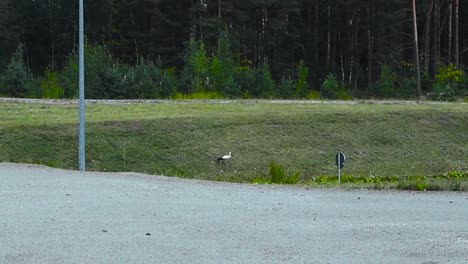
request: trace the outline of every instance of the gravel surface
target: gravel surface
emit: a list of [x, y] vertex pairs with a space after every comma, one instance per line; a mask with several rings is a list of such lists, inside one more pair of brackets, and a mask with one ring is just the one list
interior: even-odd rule
[[0, 263], [427, 263], [468, 263], [468, 193], [426, 193], [355, 190], [351, 191], [312, 189], [302, 186], [250, 185], [189, 180], [130, 173], [101, 173], [68, 171], [32, 165], [0, 163]]
[[[151, 99], [139, 100], [138, 99], [132, 100], [108, 100], [86, 99], [86, 103], [91, 104], [186, 104], [199, 103], [222, 104], [233, 104], [237, 103], [242, 104], [319, 104], [345, 104], [349, 105], [362, 104], [426, 104], [432, 105], [449, 104], [455, 104], [452, 102], [444, 102], [421, 100], [282, 100], [260, 99], [204, 99], [182, 100]], [[38, 99], [16, 98], [0, 98], [0, 103], [17, 103], [40, 104], [76, 105], [79, 103], [78, 99]]]

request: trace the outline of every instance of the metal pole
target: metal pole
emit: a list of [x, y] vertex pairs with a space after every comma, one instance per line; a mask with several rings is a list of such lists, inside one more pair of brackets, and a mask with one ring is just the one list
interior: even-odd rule
[[341, 181], [341, 169], [340, 171], [341, 167], [340, 169], [341, 165], [341, 155], [339, 151], [338, 156], [338, 165], [337, 163], [338, 171], [338, 182], [340, 185]]
[[79, 0], [79, 171], [85, 171], [85, 107], [84, 84], [84, 20], [83, 15], [84, 13], [83, 0]]

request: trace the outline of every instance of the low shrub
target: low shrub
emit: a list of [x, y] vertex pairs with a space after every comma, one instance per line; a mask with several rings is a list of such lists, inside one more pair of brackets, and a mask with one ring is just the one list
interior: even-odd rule
[[50, 71], [46, 71], [41, 81], [40, 80], [41, 93], [33, 97], [40, 97], [44, 98], [55, 99], [64, 98], [64, 91], [59, 81], [58, 74], [57, 72]]
[[457, 94], [463, 94], [465, 85], [465, 74], [462, 69], [458, 69], [452, 64], [447, 64], [449, 65], [441, 64], [437, 69], [433, 86], [433, 90], [430, 96], [431, 100], [451, 101], [455, 101]]
[[325, 98], [334, 99], [336, 98], [338, 91], [341, 87], [340, 84], [334, 75], [335, 74], [329, 73], [327, 76], [327, 77], [322, 84], [321, 89], [321, 93]]
[[297, 76], [295, 86], [295, 96], [299, 98], [303, 98], [306, 94], [309, 89], [309, 84], [307, 80], [308, 76], [308, 67], [305, 65], [303, 60], [302, 59], [297, 67]]
[[456, 97], [456, 95], [455, 91], [450, 83], [444, 83], [446, 84], [439, 83], [435, 83], [433, 86], [433, 90], [429, 97], [431, 100], [444, 101], [455, 101]]
[[260, 175], [256, 177], [253, 181], [255, 183], [259, 183], [280, 184], [296, 184], [299, 182], [299, 178], [300, 172], [296, 172], [290, 175], [287, 175], [284, 170], [280, 165], [273, 161], [271, 161], [269, 168], [269, 174], [266, 178]]
[[269, 64], [265, 63], [259, 67], [255, 69], [254, 70], [255, 80], [255, 84], [251, 93], [252, 96], [259, 98], [271, 98], [274, 94], [275, 87], [275, 83], [271, 76]]
[[289, 176], [285, 174], [284, 169], [278, 164], [271, 160], [269, 174], [270, 178], [269, 181], [270, 183], [283, 184], [295, 184], [299, 181], [299, 177], [300, 173], [298, 172], [294, 173], [290, 175]]
[[277, 95], [275, 96], [282, 98], [293, 98], [295, 94], [294, 89], [295, 89], [295, 85], [293, 80], [283, 77], [280, 83], [278, 84], [277, 89]]
[[36, 91], [39, 86], [37, 81], [34, 77], [26, 63], [24, 61], [24, 49], [21, 43], [11, 58], [4, 71], [0, 76], [0, 94], [2, 94], [14, 97], [28, 97]]
[[310, 90], [307, 95], [306, 98], [310, 100], [317, 100], [321, 98], [321, 96], [320, 92], [319, 92], [315, 90]]
[[445, 174], [436, 175], [435, 178], [440, 179], [468, 179], [468, 172], [453, 171]]
[[353, 98], [347, 93], [345, 86], [337, 80], [335, 76], [331, 73], [330, 72], [325, 80], [322, 84], [321, 89], [321, 93], [324, 98], [333, 99], [345, 100], [349, 100]]
[[413, 77], [401, 77], [398, 82], [398, 84], [396, 88], [395, 96], [398, 97], [403, 98], [407, 98], [414, 97], [416, 94], [416, 79]]
[[396, 74], [388, 64], [383, 64], [381, 68], [380, 75], [380, 79], [376, 82], [375, 89], [375, 93], [378, 97], [382, 97], [387, 98], [395, 96], [395, 92], [397, 84], [397, 76]]

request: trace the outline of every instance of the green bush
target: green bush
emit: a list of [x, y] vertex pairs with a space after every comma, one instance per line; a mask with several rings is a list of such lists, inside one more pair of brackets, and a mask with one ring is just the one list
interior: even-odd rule
[[[95, 46], [91, 45], [86, 47], [85, 55], [86, 69], [85, 67], [86, 89], [85, 93], [87, 98], [104, 99], [138, 99], [161, 98], [168, 98], [174, 95], [179, 87], [179, 83], [174, 69], [161, 69], [153, 63], [139, 59], [136, 65], [130, 66], [120, 63], [113, 58], [107, 49], [101, 46]], [[71, 53], [59, 77], [60, 83], [63, 88], [65, 97], [77, 97], [78, 77], [78, 67], [76, 54]]]
[[278, 164], [273, 161], [272, 160], [270, 164], [269, 175], [270, 179], [269, 180], [270, 183], [283, 184], [295, 184], [299, 181], [299, 177], [300, 173], [298, 172], [294, 173], [290, 175], [289, 176], [285, 174], [284, 169]]
[[259, 67], [254, 70], [255, 80], [255, 84], [253, 88], [252, 93], [251, 95], [258, 98], [270, 98], [273, 96], [273, 92], [275, 88], [275, 84], [271, 76], [269, 66], [266, 62]]
[[160, 69], [161, 74], [161, 78], [159, 84], [159, 91], [160, 97], [166, 98], [170, 98], [172, 96], [178, 91], [179, 87], [179, 79], [177, 78], [175, 68], [169, 68], [165, 69]]
[[185, 66], [181, 76], [182, 81], [185, 85], [185, 91], [189, 92], [205, 90], [212, 90], [212, 86], [209, 77], [211, 62], [207, 55], [203, 41], [198, 41], [191, 37], [189, 44], [185, 57]]
[[463, 77], [461, 84], [461, 94], [466, 97], [467, 95], [468, 97], [468, 76], [467, 71], [468, 73], [468, 67], [465, 67]]
[[442, 64], [437, 68], [437, 72], [435, 76], [435, 79], [437, 83], [442, 84], [450, 83], [455, 87], [456, 87], [462, 83], [464, 77], [464, 73], [462, 69], [456, 69], [454, 65], [451, 63], [448, 65]]
[[277, 95], [275, 96], [282, 98], [290, 98], [294, 97], [295, 89], [295, 84], [293, 80], [283, 77], [280, 83], [278, 84], [277, 89]]
[[38, 95], [34, 97], [40, 97], [45, 98], [56, 99], [63, 98], [64, 96], [64, 92], [63, 88], [62, 88], [58, 78], [58, 73], [47, 70], [44, 77], [42, 78], [41, 83], [41, 90], [42, 88], [41, 94], [36, 94]]
[[239, 66], [235, 74], [235, 78], [236, 82], [241, 90], [242, 96], [244, 98], [249, 98], [253, 95], [252, 94], [255, 89], [256, 76], [254, 70], [247, 66]]
[[437, 68], [437, 71], [435, 77], [435, 81], [433, 85], [433, 90], [431, 95], [431, 99], [435, 100], [450, 101], [454, 101], [457, 94], [463, 94], [465, 87], [464, 80], [465, 82], [465, 74], [462, 69], [458, 69], [452, 64], [447, 65], [443, 64]]
[[0, 77], [0, 94], [2, 94], [14, 97], [29, 97], [30, 95], [35, 93], [39, 86], [37, 80], [35, 80], [29, 68], [24, 61], [24, 49], [22, 44], [20, 44], [7, 65], [6, 68]]
[[79, 72], [78, 58], [77, 54], [73, 52], [67, 56], [67, 60], [64, 66], [60, 72], [59, 71], [58, 80], [64, 91], [64, 96], [67, 98], [78, 98], [78, 70]]
[[388, 64], [383, 64], [381, 68], [380, 77], [380, 78], [377, 82], [375, 88], [375, 93], [377, 96], [386, 98], [395, 96], [395, 92], [397, 84], [397, 77], [396, 73], [393, 72], [391, 68]]
[[344, 87], [341, 88], [337, 91], [335, 97], [337, 98], [335, 99], [344, 100], [352, 100], [353, 98], [353, 97], [349, 95], [347, 91], [346, 91]]
[[237, 69], [236, 65], [233, 52], [231, 48], [231, 41], [229, 31], [226, 30], [220, 33], [218, 40], [217, 54], [211, 59], [210, 73], [209, 74], [210, 78], [213, 88], [219, 92], [227, 95], [233, 97], [239, 97], [241, 94], [241, 86], [237, 82], [236, 77], [235, 79]]
[[90, 84], [91, 83], [87, 82], [85, 87], [92, 85], [95, 89], [99, 89], [92, 98], [119, 99], [129, 99], [142, 98], [138, 95], [140, 95], [136, 89], [138, 89], [137, 84], [143, 85], [147, 83], [147, 80], [143, 79], [140, 79], [140, 76], [136, 76], [135, 72], [131, 70], [134, 68], [129, 68], [125, 65], [122, 65], [117, 63], [113, 63], [106, 68], [101, 70], [99, 74], [93, 79], [94, 83]]
[[120, 75], [121, 71], [120, 65], [116, 64], [111, 54], [104, 46], [96, 45], [87, 45], [85, 48], [85, 61], [86, 65], [85, 74], [85, 79], [86, 83], [85, 88], [85, 93], [88, 98], [102, 99], [113, 98], [113, 92], [115, 95], [115, 91], [111, 91], [111, 90], [115, 84], [121, 81], [122, 75]]
[[398, 86], [397, 84], [395, 96], [402, 98], [407, 98], [412, 97], [416, 95], [416, 91], [415, 86], [416, 88], [416, 79], [413, 77], [401, 77], [398, 81]]
[[304, 64], [303, 60], [301, 60], [297, 68], [297, 76], [295, 86], [295, 93], [296, 97], [301, 98], [305, 97], [309, 89], [309, 85], [307, 80], [308, 74], [308, 67]]
[[328, 73], [327, 78], [323, 81], [322, 86], [322, 96], [329, 99], [338, 99], [340, 95], [340, 90], [342, 90], [342, 88], [339, 82], [333, 73]]
[[300, 172], [297, 172], [290, 175], [289, 176], [285, 173], [283, 168], [278, 164], [273, 161], [271, 161], [269, 171], [269, 175], [268, 180], [261, 176], [258, 176], [252, 180], [255, 183], [263, 183], [284, 184], [296, 184], [299, 182], [299, 178]]
[[306, 98], [310, 100], [317, 100], [321, 98], [321, 96], [320, 92], [319, 92], [315, 90], [310, 90], [307, 95]]
[[[120, 82], [123, 77], [121, 70], [121, 66], [116, 64], [110, 53], [104, 46], [96, 45], [86, 45], [85, 48], [85, 97], [95, 99], [110, 98], [114, 91], [110, 91], [111, 87]], [[66, 97], [78, 97], [78, 55], [74, 52], [69, 55], [67, 61], [61, 73], [59, 78]]]
[[450, 83], [444, 83], [446, 84], [436, 82], [433, 86], [433, 92], [431, 93], [429, 98], [433, 100], [444, 101], [455, 101], [456, 97], [456, 95], [455, 91]]

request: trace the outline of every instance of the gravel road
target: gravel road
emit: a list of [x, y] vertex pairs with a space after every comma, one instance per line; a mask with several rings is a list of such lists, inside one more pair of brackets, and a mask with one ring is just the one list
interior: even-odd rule
[[427, 193], [355, 190], [351, 191], [312, 189], [301, 186], [246, 185], [181, 179], [130, 173], [103, 173], [68, 171], [32, 165], [0, 163], [0, 263], [427, 263], [468, 263], [468, 193]]
[[[191, 104], [198, 103], [221, 104], [345, 104], [349, 105], [362, 104], [388, 104], [392, 105], [397, 104], [408, 104], [412, 105], [417, 104], [439, 105], [444, 104], [455, 104], [452, 102], [444, 102], [425, 100], [417, 101], [419, 100], [376, 100], [372, 99], [366, 100], [292, 100], [251, 99], [202, 99], [180, 100], [154, 99], [148, 99], [140, 100], [136, 99], [112, 100], [90, 99], [86, 99], [86, 104]], [[78, 99], [40, 99], [18, 98], [4, 98], [0, 97], [0, 103], [15, 103], [38, 104], [65, 105], [78, 105]]]

